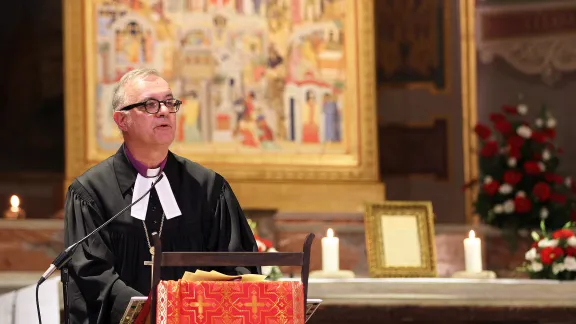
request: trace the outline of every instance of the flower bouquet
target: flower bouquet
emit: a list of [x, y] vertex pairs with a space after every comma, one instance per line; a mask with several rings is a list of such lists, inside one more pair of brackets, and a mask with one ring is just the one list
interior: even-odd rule
[[[258, 252], [278, 252], [273, 246], [272, 242], [259, 236], [257, 230], [257, 223], [248, 218], [248, 222], [253, 232], [258, 248]], [[267, 279], [275, 281], [282, 277], [282, 272], [278, 266], [261, 266], [262, 274], [267, 276]]]
[[560, 229], [567, 221], [576, 220], [574, 193], [576, 188], [571, 178], [558, 174], [559, 155], [563, 151], [554, 145], [553, 141], [556, 135], [556, 121], [544, 106], [532, 124], [522, 118], [528, 111], [528, 106], [521, 104], [516, 106], [504, 106], [501, 113], [491, 113], [490, 118], [493, 127], [480, 123], [476, 125], [475, 130], [480, 142], [479, 161], [479, 178], [465, 185], [466, 189], [478, 184], [478, 191], [474, 207], [482, 222], [512, 233], [522, 230], [530, 231], [538, 228], [541, 221], [551, 230]]
[[561, 229], [555, 231], [547, 235], [542, 222], [542, 236], [535, 232], [531, 232], [534, 240], [532, 247], [526, 252], [524, 265], [520, 269], [520, 271], [528, 273], [531, 279], [537, 279], [573, 280], [576, 279], [576, 236], [571, 228], [573, 224], [569, 222]]

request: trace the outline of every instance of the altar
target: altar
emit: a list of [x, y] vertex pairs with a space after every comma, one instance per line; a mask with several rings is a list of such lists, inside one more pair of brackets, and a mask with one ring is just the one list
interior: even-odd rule
[[[431, 323], [477, 324], [486, 323], [529, 324], [554, 324], [573, 323], [576, 316], [576, 283], [541, 280], [503, 279], [404, 278], [383, 278], [327, 279], [311, 278], [309, 284], [309, 298], [318, 298], [324, 300], [308, 323], [312, 324], [329, 323], [414, 323], [418, 324]], [[27, 286], [34, 285], [41, 273], [27, 272], [18, 275], [18, 284]], [[16, 289], [25, 287], [16, 287], [13, 279], [14, 273], [0, 273], [0, 289], [7, 285]], [[284, 278], [283, 280], [298, 280], [298, 278]], [[35, 311], [35, 305], [31, 304], [31, 311]], [[53, 296], [58, 301], [61, 296]]]

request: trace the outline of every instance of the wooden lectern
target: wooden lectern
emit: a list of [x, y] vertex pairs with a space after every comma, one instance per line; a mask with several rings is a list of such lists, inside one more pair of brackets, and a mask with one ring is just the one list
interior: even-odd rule
[[161, 267], [206, 267], [229, 266], [301, 266], [301, 280], [303, 285], [304, 295], [304, 314], [306, 314], [308, 290], [308, 281], [310, 265], [310, 258], [311, 246], [315, 236], [313, 233], [308, 234], [305, 240], [302, 252], [162, 252], [161, 240], [156, 233], [152, 234], [155, 252], [153, 258], [153, 274], [151, 291], [150, 318], [150, 324], [156, 324], [157, 288], [160, 281]]

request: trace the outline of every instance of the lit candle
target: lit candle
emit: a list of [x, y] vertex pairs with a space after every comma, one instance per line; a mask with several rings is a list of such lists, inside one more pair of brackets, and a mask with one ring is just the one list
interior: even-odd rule
[[475, 233], [472, 229], [469, 233], [469, 237], [464, 240], [465, 263], [466, 271], [469, 272], [482, 272], [482, 259], [481, 240], [475, 236]]
[[18, 196], [14, 195], [12, 195], [10, 199], [10, 203], [11, 207], [5, 212], [4, 217], [8, 219], [13, 219], [24, 218], [25, 214], [24, 210], [20, 207], [20, 200]]
[[339, 271], [339, 238], [334, 236], [334, 231], [330, 228], [327, 232], [327, 236], [321, 239], [322, 247], [322, 270], [326, 272], [335, 272]]

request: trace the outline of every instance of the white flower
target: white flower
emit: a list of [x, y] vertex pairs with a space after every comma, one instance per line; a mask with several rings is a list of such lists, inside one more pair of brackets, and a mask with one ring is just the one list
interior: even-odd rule
[[524, 191], [518, 191], [516, 195], [518, 197], [526, 197], [526, 195]]
[[503, 205], [497, 204], [499, 205], [494, 205], [494, 213], [498, 214], [502, 214], [503, 211], [504, 213], [504, 207], [501, 206]]
[[538, 254], [536, 249], [535, 248], [531, 248], [531, 249], [527, 251], [525, 255], [525, 259], [528, 261], [533, 261], [537, 258]]
[[548, 217], [549, 213], [547, 208], [543, 207], [540, 211], [540, 218], [542, 219], [546, 219]]
[[539, 161], [538, 165], [541, 171], [545, 171], [546, 168], [545, 167], [544, 163], [540, 162]]
[[566, 187], [570, 188], [572, 185], [572, 179], [571, 177], [567, 177], [565, 180], [565, 183]]
[[514, 167], [517, 165], [517, 161], [516, 158], [509, 158], [507, 162], [508, 162], [508, 166], [513, 168]]
[[531, 271], [535, 272], [539, 272], [543, 270], [543, 265], [539, 262], [532, 262], [529, 267]]
[[274, 266], [261, 266], [261, 268], [262, 274], [267, 276], [271, 274], [273, 267]]
[[528, 111], [528, 106], [525, 104], [521, 104], [517, 106], [517, 110], [520, 115], [526, 115], [526, 114]]
[[546, 122], [546, 126], [549, 128], [554, 128], [556, 125], [556, 120], [553, 118], [549, 118]]
[[576, 236], [572, 236], [567, 239], [567, 244], [572, 247], [576, 247]]
[[504, 195], [511, 193], [513, 189], [511, 185], [504, 183], [506, 184], [502, 184], [499, 188], [499, 192]]
[[512, 200], [507, 200], [504, 204], [503, 206], [504, 212], [510, 214], [514, 212], [515, 208], [514, 201]]
[[571, 256], [567, 256], [566, 258], [565, 256], [564, 263], [565, 269], [569, 271], [575, 271], [576, 269], [576, 258]]
[[564, 263], [554, 263], [552, 267], [552, 272], [555, 274], [557, 274], [567, 269]]
[[554, 239], [551, 240], [547, 239], [542, 239], [542, 240], [538, 242], [538, 247], [542, 248], [551, 247], [556, 247], [558, 244], [558, 240]]
[[542, 153], [542, 159], [545, 161], [549, 160], [551, 158], [551, 154], [549, 150], [545, 149]]
[[490, 176], [486, 176], [484, 179], [484, 183], [487, 184], [491, 183], [493, 180], [494, 179]]
[[535, 123], [537, 127], [541, 128], [544, 124], [543, 120], [541, 118], [537, 118]]
[[274, 248], [272, 247], [268, 249], [267, 252], [279, 252]]
[[527, 126], [525, 125], [521, 125], [523, 126], [518, 127], [516, 131], [518, 135], [524, 138], [530, 138], [532, 134], [532, 130]]

